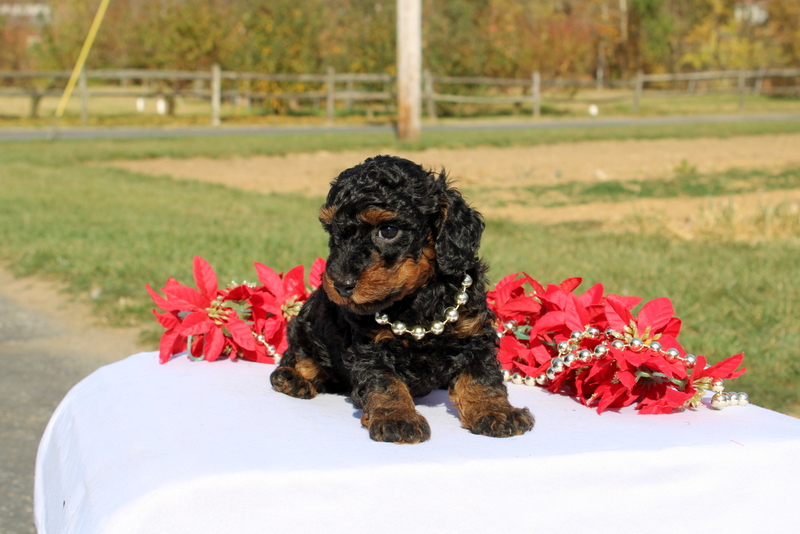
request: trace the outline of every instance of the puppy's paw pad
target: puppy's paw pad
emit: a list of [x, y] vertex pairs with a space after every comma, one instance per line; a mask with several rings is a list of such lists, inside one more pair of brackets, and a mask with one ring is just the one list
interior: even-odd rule
[[428, 440], [431, 435], [430, 427], [425, 418], [418, 414], [413, 414], [415, 415], [407, 418], [398, 416], [390, 416], [383, 418], [373, 418], [368, 421], [369, 430], [369, 434], [372, 439], [376, 441], [396, 443], [401, 444], [415, 444]]
[[534, 418], [527, 408], [517, 408], [511, 407], [507, 410], [491, 412], [477, 419], [473, 427], [469, 429], [471, 432], [492, 437], [508, 437], [520, 435], [532, 429], [534, 425]]
[[298, 373], [294, 368], [288, 367], [279, 367], [270, 375], [270, 380], [273, 387], [276, 391], [295, 397], [305, 399], [310, 399], [316, 396], [317, 392], [312, 383]]

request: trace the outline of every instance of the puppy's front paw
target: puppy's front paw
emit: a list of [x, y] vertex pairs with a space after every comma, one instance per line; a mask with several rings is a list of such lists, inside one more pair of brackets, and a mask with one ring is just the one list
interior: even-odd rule
[[508, 409], [498, 410], [487, 413], [476, 419], [474, 423], [468, 428], [472, 433], [484, 435], [492, 437], [507, 437], [519, 435], [532, 429], [534, 425], [534, 419], [527, 408], [517, 408], [509, 406]]
[[431, 433], [430, 426], [424, 417], [416, 412], [408, 414], [392, 413], [383, 416], [363, 417], [361, 423], [368, 427], [370, 438], [376, 441], [404, 444], [414, 444], [429, 440]]
[[293, 397], [308, 399], [314, 398], [317, 394], [316, 389], [313, 384], [292, 367], [277, 367], [270, 377], [270, 381], [275, 390]]

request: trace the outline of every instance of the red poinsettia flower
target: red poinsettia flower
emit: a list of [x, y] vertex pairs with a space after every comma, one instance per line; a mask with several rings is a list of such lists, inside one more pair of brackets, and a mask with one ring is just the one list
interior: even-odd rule
[[[310, 294], [304, 284], [304, 266], [297, 266], [284, 275], [277, 273], [271, 268], [256, 262], [255, 266], [261, 285], [249, 299], [252, 309], [253, 329], [258, 339], [262, 339], [261, 347], [271, 347], [274, 352], [283, 353], [287, 347], [286, 326], [290, 320], [298, 314], [300, 309]], [[308, 282], [312, 291], [321, 285], [321, 276], [325, 269], [325, 260], [317, 258], [312, 266]], [[264, 355], [260, 355], [255, 361], [261, 361]]]
[[188, 349], [193, 356], [213, 361], [219, 357], [226, 345], [226, 333], [239, 346], [247, 350], [255, 350], [255, 343], [249, 326], [237, 316], [236, 312], [230, 307], [225, 305], [226, 295], [218, 289], [218, 280], [211, 266], [202, 258], [195, 256], [193, 266], [194, 279], [198, 289], [182, 285], [171, 277], [162, 290], [168, 298], [164, 299], [148, 286], [148, 291], [156, 304], [168, 313], [160, 314], [154, 311], [160, 323], [168, 329], [162, 338], [160, 345], [160, 359], [162, 363], [168, 360], [171, 355], [181, 351], [190, 337], [195, 339]]
[[[640, 298], [603, 294], [603, 286], [597, 283], [581, 295], [574, 293], [582, 279], [570, 278], [557, 285], [550, 284], [546, 288], [528, 276], [513, 275], [503, 279], [488, 297], [490, 305], [501, 320], [512, 320], [515, 327], [504, 326], [499, 329], [502, 337], [498, 357], [502, 367], [517, 379], [524, 376], [537, 378], [536, 382], [552, 392], [576, 396], [584, 405], [596, 407], [598, 412], [635, 404], [641, 414], [668, 413], [687, 405], [696, 405], [699, 388], [709, 388], [712, 381], [741, 374], [733, 371], [742, 359], [735, 357], [728, 364], [716, 366], [710, 374], [698, 370], [690, 380], [687, 368], [686, 353], [677, 340], [681, 325], [668, 298], [660, 298], [646, 303], [636, 316], [632, 311], [640, 302]], [[536, 288], [535, 296], [523, 290], [524, 283]], [[696, 369], [705, 366], [705, 359], [698, 356]]]
[[[539, 283], [524, 272], [520, 272], [503, 278], [496, 284], [494, 289], [487, 293], [487, 303], [495, 315], [502, 331], [506, 324], [522, 325], [529, 324], [530, 321], [541, 313], [542, 307], [537, 298], [537, 294], [544, 294], [544, 289]], [[530, 291], [526, 290], [525, 283], [531, 287]]]

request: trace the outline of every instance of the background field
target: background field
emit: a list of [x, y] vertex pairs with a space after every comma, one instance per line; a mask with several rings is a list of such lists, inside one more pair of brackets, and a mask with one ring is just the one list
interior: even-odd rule
[[[541, 113], [543, 119], [589, 118], [589, 103], [596, 104], [599, 118], [616, 117], [707, 116], [746, 113], [751, 115], [786, 113], [796, 113], [800, 107], [797, 96], [775, 97], [763, 94], [747, 94], [740, 104], [738, 94], [661, 94], [654, 92], [642, 99], [637, 113], [633, 112], [633, 90], [608, 88], [601, 90], [581, 88], [573, 91], [550, 91], [543, 94]], [[176, 97], [174, 115], [158, 115], [155, 97], [144, 98], [144, 112], [136, 112], [136, 98], [132, 96], [107, 96], [125, 90], [114, 86], [89, 86], [92, 91], [103, 92], [105, 96], [91, 96], [88, 100], [88, 119], [86, 123], [81, 122], [81, 101], [76, 93], [70, 100], [60, 123], [65, 126], [181, 126], [210, 124], [210, 102], [199, 98]], [[288, 109], [280, 114], [260, 107], [247, 107], [231, 99], [223, 99], [220, 111], [221, 120], [227, 125], [323, 125], [327, 120], [324, 101], [295, 110]], [[38, 111], [38, 118], [30, 118], [31, 97], [3, 94], [8, 90], [0, 87], [0, 127], [48, 127], [51, 123], [61, 94], [42, 98]], [[532, 120], [530, 104], [520, 106], [499, 104], [487, 105], [442, 103], [438, 105], [439, 124], [468, 119], [482, 121], [505, 120], [524, 123]], [[335, 119], [336, 124], [390, 124], [397, 119], [394, 102], [356, 102], [351, 109], [340, 101], [336, 104]]]
[[[800, 377], [797, 264], [800, 253], [800, 164], [789, 156], [770, 165], [756, 161], [740, 168], [707, 167], [687, 150], [705, 139], [729, 140], [733, 155], [768, 139], [773, 144], [800, 139], [798, 122], [772, 122], [676, 126], [428, 133], [420, 146], [398, 146], [390, 134], [262, 136], [40, 143], [7, 143], [0, 147], [0, 255], [17, 274], [58, 278], [94, 308], [95, 319], [105, 324], [141, 326], [145, 348], [151, 348], [157, 336], [144, 283], [160, 287], [169, 275], [190, 282], [192, 255], [202, 255], [215, 267], [221, 280], [255, 279], [252, 263], [258, 261], [283, 270], [325, 254], [325, 238], [315, 217], [321, 200], [318, 190], [299, 193], [256, 190], [170, 176], [200, 156], [233, 164], [255, 156], [264, 157], [264, 171], [276, 184], [294, 180], [291, 163], [322, 161], [332, 153], [414, 152], [424, 159], [443, 147], [462, 150], [463, 157], [495, 147], [484, 157], [496, 159], [496, 180], [508, 180], [507, 193], [525, 200], [515, 208], [523, 216], [505, 217], [501, 200], [476, 184], [463, 188], [477, 208], [485, 212], [488, 222], [481, 254], [491, 262], [493, 279], [522, 269], [546, 284], [576, 275], [584, 277], [584, 288], [601, 281], [608, 292], [653, 298], [668, 295], [684, 323], [681, 342], [688, 350], [717, 359], [745, 350], [748, 372], [731, 388], [747, 391], [758, 405], [798, 414]], [[658, 143], [689, 139], [674, 148], [677, 163], [649, 177], [593, 175], [582, 179], [551, 178], [547, 183], [509, 173], [502, 150], [538, 146], [557, 151], [569, 143], [577, 160], [611, 140], [622, 159], [635, 139]], [[700, 202], [702, 206], [688, 233], [668, 229], [669, 208], [652, 208], [652, 202]], [[602, 199], [605, 211], [577, 219], [528, 222], [523, 214], [588, 205]], [[172, 167], [133, 171], [122, 167], [119, 160], [147, 160], [170, 157]], [[755, 211], [745, 213], [737, 202], [755, 193]], [[642, 210], [628, 209], [641, 202]]]

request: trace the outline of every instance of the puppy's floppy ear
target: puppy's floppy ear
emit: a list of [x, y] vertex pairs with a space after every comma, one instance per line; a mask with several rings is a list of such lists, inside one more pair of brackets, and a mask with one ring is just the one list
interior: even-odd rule
[[442, 175], [439, 179], [444, 183], [444, 190], [440, 198], [440, 213], [437, 228], [435, 243], [436, 259], [438, 268], [443, 274], [452, 275], [462, 274], [473, 265], [477, 258], [477, 252], [484, 227], [484, 223], [479, 213], [470, 207], [458, 191], [445, 182], [446, 178]]

